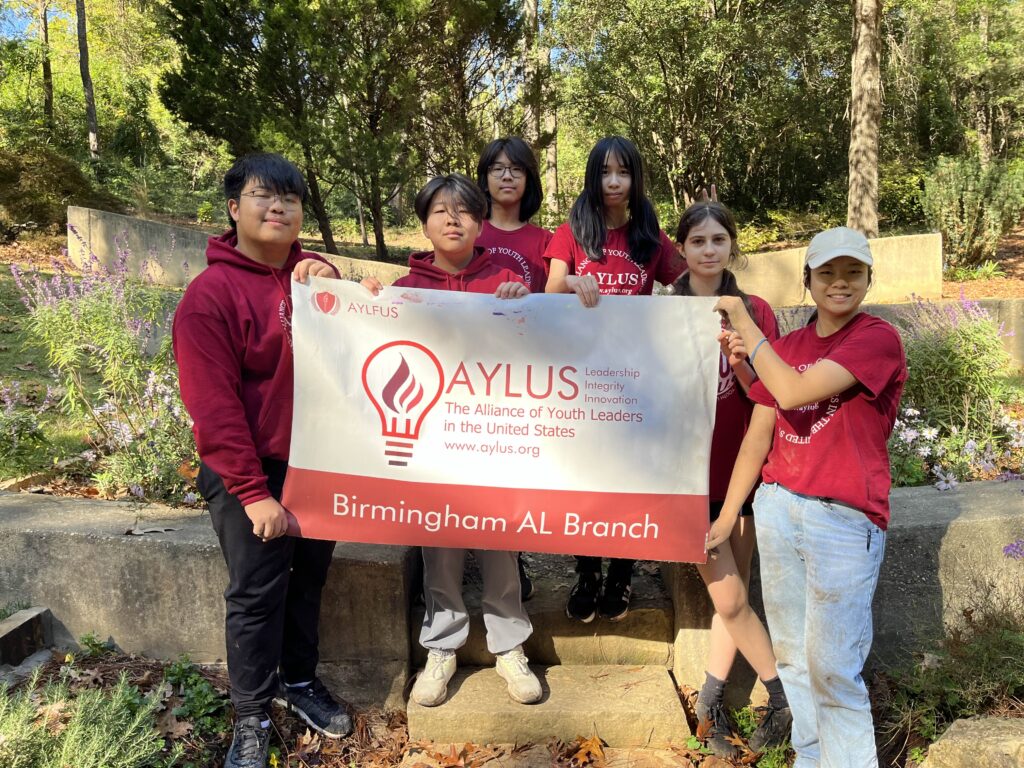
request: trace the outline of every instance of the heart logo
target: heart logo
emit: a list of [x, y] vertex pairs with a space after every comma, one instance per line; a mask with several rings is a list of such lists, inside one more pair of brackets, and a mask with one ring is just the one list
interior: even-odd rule
[[330, 315], [337, 311], [337, 298], [333, 293], [322, 291], [314, 294], [313, 298], [315, 306], [322, 312]]

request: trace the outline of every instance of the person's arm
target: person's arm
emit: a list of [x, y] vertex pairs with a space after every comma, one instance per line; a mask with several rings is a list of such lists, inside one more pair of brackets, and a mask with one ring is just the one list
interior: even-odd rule
[[802, 373], [795, 370], [775, 353], [770, 342], [750, 317], [739, 297], [722, 296], [714, 309], [726, 312], [735, 335], [729, 339], [730, 352], [743, 350], [743, 354], [755, 356], [751, 365], [759, 378], [783, 410], [790, 410], [831, 397], [844, 391], [857, 383], [856, 377], [844, 367], [833, 361], [826, 359], [820, 360]]
[[712, 524], [707, 541], [707, 550], [710, 552], [728, 539], [743, 505], [760, 476], [767, 456], [771, 448], [776, 420], [776, 411], [772, 407], [755, 404], [750, 423], [742, 443], [733, 468], [727, 493], [719, 518]]
[[562, 260], [551, 258], [548, 279], [545, 290], [546, 293], [576, 293], [584, 307], [594, 307], [599, 303], [600, 293], [596, 279], [591, 275], [578, 276], [568, 274], [568, 264]]

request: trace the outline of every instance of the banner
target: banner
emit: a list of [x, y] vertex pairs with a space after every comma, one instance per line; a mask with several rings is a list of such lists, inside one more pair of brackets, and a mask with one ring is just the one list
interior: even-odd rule
[[306, 537], [362, 542], [546, 552], [704, 563], [708, 515], [708, 467], [719, 376], [718, 317], [712, 310], [715, 299], [667, 297], [602, 297], [597, 308], [584, 309], [575, 295], [535, 295], [504, 301], [480, 294], [387, 287], [376, 299], [356, 283], [311, 277], [309, 286], [292, 282], [295, 395], [290, 465], [282, 503], [295, 516], [292, 531]]

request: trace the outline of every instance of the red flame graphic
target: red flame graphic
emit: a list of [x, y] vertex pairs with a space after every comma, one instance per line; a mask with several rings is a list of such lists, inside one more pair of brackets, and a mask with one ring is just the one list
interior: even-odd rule
[[[423, 398], [424, 390], [411, 373], [405, 357], [401, 355], [401, 363], [383, 389], [381, 398], [388, 408], [395, 413], [403, 412], [407, 413], [417, 406]], [[405, 389], [398, 393], [405, 385]]]

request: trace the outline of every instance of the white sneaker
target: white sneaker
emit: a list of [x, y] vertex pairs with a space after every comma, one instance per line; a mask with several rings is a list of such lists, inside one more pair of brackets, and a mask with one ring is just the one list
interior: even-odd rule
[[416, 704], [427, 707], [436, 706], [444, 702], [447, 695], [447, 686], [456, 670], [456, 656], [454, 651], [430, 649], [425, 667], [419, 674], [411, 692], [411, 698]]
[[542, 696], [542, 688], [538, 679], [528, 666], [528, 660], [520, 645], [496, 656], [496, 671], [507, 683], [509, 696], [515, 701], [524, 704], [530, 704], [539, 701]]

